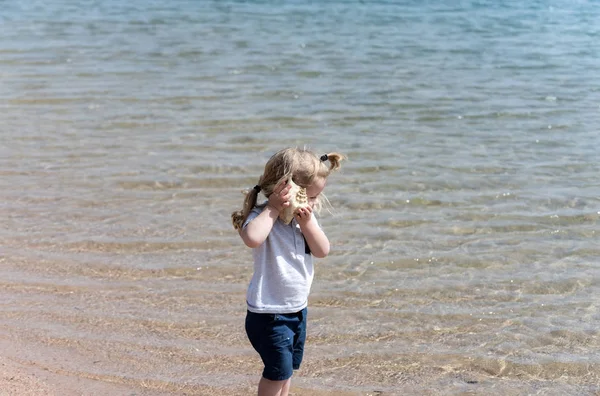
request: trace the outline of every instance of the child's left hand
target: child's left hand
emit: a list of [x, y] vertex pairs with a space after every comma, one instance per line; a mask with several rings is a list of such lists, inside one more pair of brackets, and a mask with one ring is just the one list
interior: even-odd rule
[[302, 207], [297, 210], [295, 214], [295, 218], [297, 222], [298, 222], [300, 226], [303, 226], [309, 222], [311, 218], [312, 213], [312, 209], [309, 205], [309, 207]]

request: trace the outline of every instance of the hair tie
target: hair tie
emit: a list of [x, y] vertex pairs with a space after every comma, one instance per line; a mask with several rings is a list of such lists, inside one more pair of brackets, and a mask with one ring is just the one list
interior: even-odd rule
[[258, 193], [261, 191], [261, 187], [259, 185], [255, 185], [253, 189]]
[[320, 159], [323, 162], [328, 160], [329, 159], [327, 154], [325, 154], [321, 156]]

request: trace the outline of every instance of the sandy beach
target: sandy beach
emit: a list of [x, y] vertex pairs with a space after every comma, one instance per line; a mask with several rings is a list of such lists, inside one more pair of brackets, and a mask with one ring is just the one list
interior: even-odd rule
[[53, 372], [47, 368], [39, 366], [34, 362], [19, 362], [10, 358], [0, 357], [0, 396], [58, 396], [103, 395], [150, 395], [146, 391], [89, 379]]
[[[129, 386], [124, 384], [110, 382], [117, 379], [108, 379], [92, 378], [80, 373], [79, 374], [61, 370], [60, 365], [54, 366], [46, 366], [36, 361], [26, 360], [6, 356], [7, 350], [13, 348], [7, 346], [4, 338], [0, 343], [2, 347], [0, 351], [0, 396], [79, 396], [90, 395], [135, 396], [199, 395], [251, 395], [255, 393], [251, 387], [220, 389], [208, 387], [195, 387], [194, 389], [168, 390], [163, 391], [148, 389], [147, 385]], [[359, 395], [353, 392], [327, 391], [294, 387], [291, 392], [291, 396], [331, 396], [335, 395], [348, 396]], [[381, 391], [366, 394], [369, 395], [382, 395]]]
[[[223, 316], [215, 313], [191, 319], [175, 319], [189, 309], [183, 285], [200, 279], [178, 273], [179, 282], [172, 274], [158, 273], [161, 280], [150, 289], [142, 273], [137, 273], [135, 282], [131, 283], [131, 275], [83, 265], [70, 266], [56, 261], [42, 265], [36, 260], [13, 260], [2, 260], [4, 282], [0, 283], [0, 311], [0, 396], [49, 395], [63, 396], [78, 395], [146, 395], [224, 395], [238, 396], [254, 394], [261, 367], [259, 359], [246, 340], [242, 328], [244, 310], [239, 308], [244, 294], [240, 292], [216, 294], [209, 290], [196, 290], [190, 298], [198, 303], [192, 307], [197, 312], [225, 311], [232, 319], [223, 320]], [[310, 349], [305, 367], [295, 375], [292, 394], [296, 396], [364, 395], [369, 393], [348, 391], [333, 378], [320, 379], [332, 360], [312, 361], [322, 346], [314, 345]], [[62, 274], [70, 272], [73, 279], [77, 279], [82, 271], [90, 274], [112, 274], [113, 281], [102, 280], [92, 275], [82, 287], [61, 285]], [[205, 271], [204, 278], [232, 278], [231, 268], [224, 271]], [[156, 273], [149, 271], [147, 275], [155, 277]], [[24, 277], [16, 281], [18, 272]], [[154, 309], [165, 310], [158, 314]]]
[[28, 367], [5, 357], [0, 357], [1, 376], [0, 377], [0, 395], [4, 396], [15, 395], [37, 395], [42, 394], [53, 395], [52, 387], [48, 385], [45, 379], [40, 377], [40, 372], [32, 367]]
[[0, 356], [0, 396], [64, 396], [97, 395], [143, 395], [158, 394], [101, 381], [74, 376], [70, 374], [57, 372], [31, 361], [20, 361]]
[[21, 358], [18, 355], [29, 355], [31, 351], [26, 351], [26, 348], [33, 348], [33, 346], [27, 346], [15, 340], [0, 337], [0, 396], [70, 396], [93, 395], [160, 395], [161, 393], [151, 392], [147, 390], [93, 378], [87, 378], [81, 374], [73, 373], [62, 369], [58, 358], [54, 356], [55, 365], [48, 365], [41, 361]]

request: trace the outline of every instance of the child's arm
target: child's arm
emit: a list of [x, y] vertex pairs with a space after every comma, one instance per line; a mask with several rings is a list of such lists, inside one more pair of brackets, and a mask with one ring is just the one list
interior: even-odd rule
[[248, 223], [247, 226], [240, 230], [240, 235], [247, 247], [254, 248], [260, 246], [266, 239], [279, 215], [279, 211], [268, 204], [263, 211], [255, 218]]
[[289, 205], [290, 193], [291, 186], [282, 182], [277, 185], [269, 197], [269, 201], [267, 205], [259, 215], [248, 223], [244, 228], [239, 231], [241, 238], [248, 247], [255, 248], [259, 246], [265, 241], [278, 217], [281, 210]]
[[326, 235], [318, 225], [312, 214], [312, 209], [309, 207], [305, 208], [299, 208], [296, 218], [300, 226], [302, 232], [313, 256], [319, 258], [323, 258], [327, 256], [330, 250], [330, 244]]

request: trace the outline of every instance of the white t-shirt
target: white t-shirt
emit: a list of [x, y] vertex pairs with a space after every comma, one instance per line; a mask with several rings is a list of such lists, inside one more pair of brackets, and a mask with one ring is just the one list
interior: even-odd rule
[[[254, 272], [247, 291], [247, 305], [249, 311], [257, 313], [292, 313], [300, 311], [306, 307], [313, 278], [313, 259], [299, 226], [294, 218], [290, 224], [286, 224], [278, 218], [275, 222], [271, 231], [266, 239], [260, 246], [252, 249], [254, 264]], [[266, 203], [253, 208], [243, 226], [244, 227], [261, 213], [266, 206]]]

